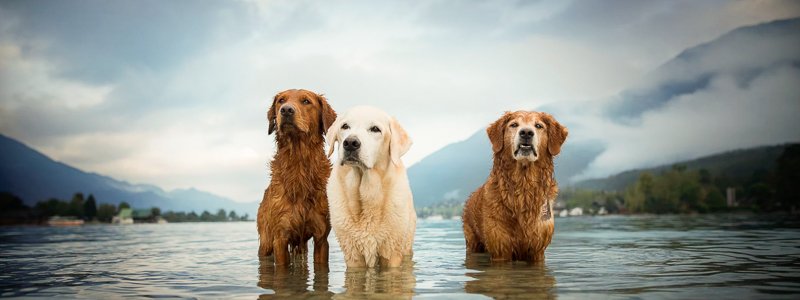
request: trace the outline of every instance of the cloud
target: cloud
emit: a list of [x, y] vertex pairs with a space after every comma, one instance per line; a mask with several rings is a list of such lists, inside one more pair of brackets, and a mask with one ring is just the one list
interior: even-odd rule
[[172, 1], [168, 2], [148, 0], [135, 2], [125, 1], [111, 2], [95, 1], [55, 2], [35, 1], [5, 1], [0, 7], [9, 15], [16, 16], [10, 36], [16, 40], [23, 42], [26, 54], [46, 58], [60, 66], [57, 70], [59, 75], [95, 83], [109, 83], [131, 70], [165, 71], [214, 43], [229, 41], [247, 33], [249, 14], [246, 6], [214, 1]]
[[800, 63], [800, 51], [800, 18], [770, 22], [766, 24], [741, 28], [712, 41], [684, 51], [674, 59], [654, 71], [638, 84], [612, 100], [607, 109], [609, 116], [621, 122], [636, 122], [642, 113], [660, 107], [678, 95], [691, 93], [706, 88], [714, 77], [723, 74], [734, 77], [738, 84], [746, 85], [764, 71], [777, 66]]
[[[266, 135], [265, 111], [274, 93], [289, 88], [306, 88], [326, 94], [337, 111], [366, 102], [396, 115], [416, 142], [405, 158], [408, 166], [451, 142], [465, 139], [507, 110], [559, 104], [580, 106], [613, 94], [637, 81], [643, 74], [689, 46], [714, 37], [734, 27], [798, 12], [791, 2], [770, 2], [755, 8], [737, 1], [706, 4], [647, 2], [635, 5], [630, 10], [592, 7], [598, 3], [556, 1], [471, 3], [444, 1], [418, 3], [366, 1], [348, 4], [321, 2], [274, 1], [133, 3], [81, 2], [60, 3], [23, 1], [0, 3], [0, 131], [29, 144], [55, 158], [84, 169], [135, 182], [150, 182], [169, 189], [193, 186], [241, 201], [258, 201], [268, 179], [266, 164], [273, 151], [273, 138]], [[589, 129], [570, 133], [593, 135]], [[659, 30], [667, 24], [676, 24], [668, 30]], [[585, 111], [569, 118], [582, 119]], [[601, 5], [625, 5], [614, 2]]]
[[714, 78], [707, 88], [691, 94], [676, 97], [662, 108], [643, 114], [641, 124], [632, 127], [605, 120], [597, 121], [596, 128], [602, 128], [602, 133], [597, 134], [604, 140], [607, 147], [578, 179], [599, 177], [630, 169], [661, 165], [735, 149], [800, 141], [800, 118], [800, 88], [796, 87], [800, 79], [800, 69], [796, 66], [784, 66], [767, 71], [756, 78], [748, 86], [742, 86], [736, 78], [723, 75]]

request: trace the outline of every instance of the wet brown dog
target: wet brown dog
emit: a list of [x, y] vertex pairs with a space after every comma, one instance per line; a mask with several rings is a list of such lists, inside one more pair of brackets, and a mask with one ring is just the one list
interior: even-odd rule
[[265, 192], [258, 211], [257, 222], [259, 237], [259, 256], [269, 256], [274, 254], [275, 265], [288, 265], [290, 253], [304, 255], [307, 251], [307, 241], [314, 237], [314, 264], [324, 264], [328, 262], [328, 245], [327, 238], [331, 228], [326, 190], [327, 182], [331, 169], [331, 165], [324, 151], [324, 136], [328, 128], [336, 118], [336, 114], [324, 97], [310, 91], [293, 89], [281, 92], [275, 96], [267, 114], [269, 122], [269, 134], [276, 132], [277, 151], [271, 163], [271, 182]]
[[544, 251], [551, 241], [554, 228], [552, 206], [558, 192], [557, 184], [553, 176], [553, 159], [559, 152], [569, 132], [548, 113], [518, 111], [505, 113], [501, 118], [489, 126], [487, 130], [494, 154], [493, 167], [486, 182], [471, 195], [464, 206], [463, 221], [467, 252], [488, 252], [493, 261], [520, 260], [535, 262], [544, 260]]

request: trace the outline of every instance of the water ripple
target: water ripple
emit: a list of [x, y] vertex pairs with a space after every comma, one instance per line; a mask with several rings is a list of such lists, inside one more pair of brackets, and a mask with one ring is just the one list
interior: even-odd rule
[[250, 299], [255, 298], [362, 298], [382, 295], [391, 298], [504, 298], [508, 297], [551, 298], [795, 298], [800, 291], [800, 221], [786, 216], [711, 215], [706, 216], [616, 216], [556, 219], [556, 234], [548, 251], [546, 264], [492, 263], [485, 254], [466, 255], [460, 221], [419, 221], [413, 261], [396, 270], [346, 270], [342, 255], [334, 236], [330, 238], [330, 262], [326, 269], [309, 263], [313, 258], [296, 258], [289, 268], [275, 268], [269, 260], [255, 258], [257, 239], [254, 223], [138, 225], [129, 226], [35, 227], [0, 227], [0, 297], [117, 298], [121, 297]]

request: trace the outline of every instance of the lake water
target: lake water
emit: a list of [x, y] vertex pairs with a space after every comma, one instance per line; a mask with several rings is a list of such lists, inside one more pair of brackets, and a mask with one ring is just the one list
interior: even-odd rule
[[529, 297], [570, 299], [615, 298], [737, 298], [776, 298], [797, 299], [800, 290], [800, 220], [786, 216], [714, 215], [710, 216], [617, 216], [556, 219], [556, 231], [544, 265], [513, 263], [492, 264], [484, 254], [466, 257], [460, 221], [419, 221], [413, 262], [395, 270], [347, 271], [338, 245], [331, 235], [330, 263], [327, 269], [317, 269], [300, 260], [287, 268], [277, 268], [256, 258], [257, 238], [254, 222], [111, 226], [101, 225], [63, 228], [43, 227], [0, 227], [0, 296], [79, 298], [116, 298], [127, 296], [162, 298], [236, 298], [251, 299], [259, 297], [335, 298], [361, 298], [368, 296], [443, 298]]

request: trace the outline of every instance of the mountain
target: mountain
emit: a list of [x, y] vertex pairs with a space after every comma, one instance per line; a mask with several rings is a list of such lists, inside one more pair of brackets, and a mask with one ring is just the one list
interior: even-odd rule
[[616, 191], [622, 191], [637, 181], [641, 173], [648, 172], [652, 174], [657, 174], [668, 170], [675, 164], [686, 166], [687, 170], [696, 170], [705, 169], [715, 176], [724, 178], [733, 182], [747, 182], [755, 173], [768, 172], [775, 169], [778, 158], [790, 144], [736, 150], [690, 160], [652, 168], [632, 170], [613, 175], [606, 178], [585, 180], [575, 183], [573, 187], [597, 190]]
[[254, 216], [257, 204], [253, 203], [238, 203], [226, 198], [194, 189], [180, 189], [167, 192], [156, 186], [144, 184], [133, 184], [95, 173], [88, 173], [60, 162], [55, 161], [35, 150], [15, 140], [0, 134], [0, 191], [13, 193], [23, 199], [28, 206], [49, 198], [70, 199], [74, 193], [93, 194], [99, 203], [117, 204], [124, 201], [129, 203], [133, 208], [147, 208], [155, 206], [165, 210], [199, 212], [206, 210], [213, 213], [219, 209], [232, 210]]
[[649, 74], [637, 85], [620, 93], [606, 109], [606, 114], [610, 119], [624, 123], [636, 122], [643, 113], [661, 108], [669, 102], [678, 99], [683, 95], [691, 94], [707, 88], [717, 77], [732, 77], [741, 86], [747, 86], [761, 75], [783, 68], [800, 68], [800, 18], [793, 18], [737, 28], [709, 42], [687, 49]]
[[[800, 17], [738, 28], [706, 43], [686, 49], [651, 72], [635, 85], [608, 99], [575, 103], [553, 104], [535, 109], [553, 113], [559, 121], [570, 129], [570, 135], [556, 160], [555, 176], [561, 185], [569, 186], [586, 171], [597, 158], [612, 146], [618, 146], [626, 142], [602, 136], [590, 136], [592, 132], [598, 132], [598, 126], [605, 126], [612, 130], [630, 131], [643, 130], [636, 126], [644, 114], [656, 112], [671, 102], [685, 99], [687, 95], [715, 89], [712, 84], [721, 78], [734, 78], [739, 88], [744, 89], [752, 84], [756, 79], [788, 69], [797, 71], [800, 67]], [[448, 200], [463, 201], [485, 180], [491, 167], [491, 149], [485, 130], [480, 130], [466, 140], [447, 145], [408, 168], [410, 182], [414, 195], [415, 206], [422, 207]], [[705, 153], [713, 153], [720, 150], [742, 148], [783, 142], [766, 140], [755, 144], [731, 144], [722, 149], [711, 150]], [[684, 160], [691, 150], [668, 155], [675, 161]], [[771, 122], [764, 122], [763, 131], [769, 132]], [[642, 161], [638, 167], [652, 166], [656, 164]], [[652, 152], [653, 159], [660, 154], [649, 149], [641, 150]], [[708, 111], [709, 114], [722, 114], [725, 112]]]

